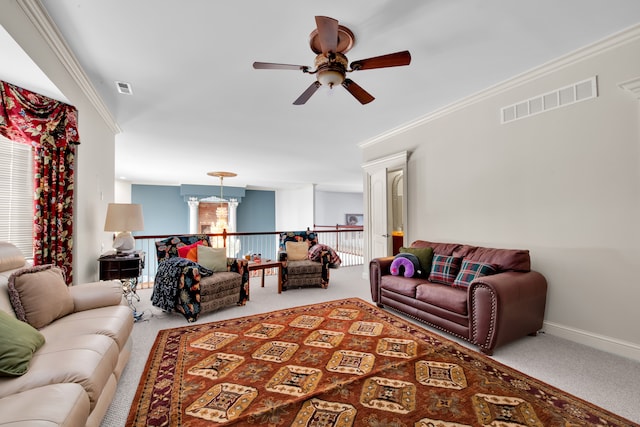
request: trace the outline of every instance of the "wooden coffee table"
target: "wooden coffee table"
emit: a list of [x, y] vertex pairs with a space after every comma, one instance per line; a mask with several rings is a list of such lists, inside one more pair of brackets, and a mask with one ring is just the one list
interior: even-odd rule
[[277, 279], [278, 283], [278, 293], [280, 294], [282, 291], [282, 281], [283, 263], [279, 261], [265, 260], [260, 261], [262, 262], [254, 262], [250, 261], [248, 264], [248, 270], [253, 271], [262, 270], [261, 287], [264, 287], [265, 281], [265, 274], [264, 270], [270, 268], [278, 268], [278, 275]]

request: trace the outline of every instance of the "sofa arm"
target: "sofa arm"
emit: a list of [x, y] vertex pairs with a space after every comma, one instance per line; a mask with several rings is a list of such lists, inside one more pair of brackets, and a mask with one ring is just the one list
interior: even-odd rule
[[373, 302], [380, 302], [380, 284], [382, 276], [391, 274], [389, 270], [394, 258], [395, 257], [391, 256], [389, 257], [375, 258], [370, 261], [369, 268], [369, 278], [372, 298]]
[[534, 271], [527, 272], [505, 272], [476, 279], [470, 284], [468, 297], [470, 306], [471, 324], [470, 340], [480, 348], [485, 354], [492, 354], [493, 349], [497, 346], [524, 336], [534, 334], [542, 328], [543, 324], [546, 301], [547, 282], [543, 275]]
[[77, 312], [108, 306], [119, 305], [123, 303], [123, 292], [122, 283], [116, 279], [110, 281], [92, 282], [69, 287], [70, 294], [72, 295], [74, 303], [74, 311]]

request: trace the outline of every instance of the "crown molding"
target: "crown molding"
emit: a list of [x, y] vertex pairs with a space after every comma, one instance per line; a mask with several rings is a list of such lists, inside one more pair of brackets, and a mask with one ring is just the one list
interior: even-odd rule
[[390, 167], [407, 164], [406, 163], [409, 156], [409, 151], [402, 151], [385, 157], [372, 160], [361, 165], [362, 170], [377, 169], [383, 167]]
[[529, 70], [474, 94], [461, 99], [416, 119], [406, 123], [358, 144], [359, 149], [367, 148], [427, 123], [443, 117], [474, 104], [538, 79], [589, 58], [636, 40], [640, 38], [640, 25], [635, 25], [585, 47], [579, 49]]
[[92, 84], [73, 53], [44, 7], [39, 0], [16, 0], [16, 2], [41, 35], [65, 68], [97, 111], [114, 134], [120, 133], [121, 129], [108, 109], [100, 96]]

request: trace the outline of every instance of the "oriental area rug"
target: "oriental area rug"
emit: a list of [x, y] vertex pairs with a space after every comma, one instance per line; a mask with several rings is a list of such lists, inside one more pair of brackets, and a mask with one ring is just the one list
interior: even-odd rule
[[624, 426], [637, 425], [598, 407], [503, 365], [484, 355], [441, 337], [359, 299], [344, 299], [200, 325], [192, 325], [160, 331], [150, 353], [127, 420], [127, 426], [199, 426], [248, 425], [330, 427], [369, 426], [373, 427], [541, 426]]

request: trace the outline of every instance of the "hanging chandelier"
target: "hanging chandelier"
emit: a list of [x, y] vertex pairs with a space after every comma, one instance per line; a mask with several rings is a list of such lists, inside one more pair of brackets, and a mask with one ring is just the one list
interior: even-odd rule
[[234, 177], [238, 175], [234, 172], [220, 171], [216, 171], [212, 172], [208, 172], [207, 175], [220, 178], [220, 205], [216, 209], [216, 223], [215, 228], [219, 230], [226, 229], [228, 225], [228, 207], [225, 203], [223, 192], [224, 178]]

